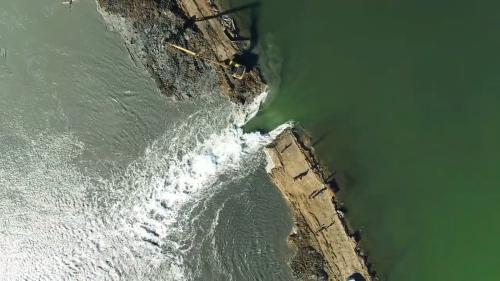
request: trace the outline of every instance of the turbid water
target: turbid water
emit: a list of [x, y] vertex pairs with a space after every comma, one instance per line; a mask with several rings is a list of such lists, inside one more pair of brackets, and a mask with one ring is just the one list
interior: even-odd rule
[[57, 1], [6, 0], [0, 3], [0, 154], [0, 280], [290, 280], [286, 262], [290, 253], [285, 241], [291, 226], [289, 213], [279, 194], [269, 182], [264, 171], [265, 162], [261, 148], [273, 137], [256, 133], [244, 134], [240, 126], [257, 110], [257, 106], [240, 107], [233, 105], [218, 93], [205, 93], [190, 101], [178, 102], [161, 95], [145, 70], [134, 64], [118, 35], [107, 30], [97, 11], [94, 1], [75, 1], [71, 9]]
[[[341, 198], [349, 208], [348, 216], [355, 227], [362, 230], [364, 245], [383, 280], [499, 280], [500, 274], [498, 254], [500, 250], [498, 217], [500, 213], [499, 165], [500, 119], [500, 62], [499, 3], [490, 1], [303, 1], [299, 0], [285, 1], [262, 1], [259, 10], [260, 39], [269, 60], [279, 53], [282, 63], [280, 68], [273, 62], [267, 72], [274, 75], [272, 97], [265, 110], [249, 125], [248, 130], [257, 128], [270, 129], [286, 120], [294, 119], [313, 135], [319, 155], [337, 174]], [[232, 1], [235, 6], [245, 1]]]

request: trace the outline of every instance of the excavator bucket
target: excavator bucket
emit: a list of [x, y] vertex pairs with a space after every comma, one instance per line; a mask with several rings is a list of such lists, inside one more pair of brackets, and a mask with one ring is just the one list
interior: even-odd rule
[[232, 77], [236, 78], [234, 79], [242, 80], [244, 77], [246, 73], [246, 68], [245, 66], [235, 62], [231, 60], [229, 63], [230, 69], [232, 73]]

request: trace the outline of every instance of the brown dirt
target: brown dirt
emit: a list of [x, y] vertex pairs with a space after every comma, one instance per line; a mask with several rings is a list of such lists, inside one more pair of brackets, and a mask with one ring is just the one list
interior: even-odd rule
[[173, 43], [184, 47], [201, 54], [216, 61], [223, 61], [243, 52], [245, 48], [245, 43], [234, 43], [225, 34], [221, 18], [215, 18], [190, 24], [190, 18], [215, 15], [215, 9], [220, 10], [215, 4], [208, 4], [207, 0], [97, 0], [100, 6], [105, 12], [122, 17], [127, 21], [133, 30], [120, 32], [133, 59], [141, 62], [149, 72], [162, 92], [166, 95], [184, 99], [204, 93], [220, 92], [225, 94], [234, 102], [245, 103], [250, 101], [266, 89], [265, 82], [258, 67], [249, 72], [243, 80], [234, 79], [224, 68], [202, 60], [194, 58], [167, 47], [167, 43]]
[[291, 262], [292, 269], [296, 277], [305, 280], [346, 280], [356, 273], [362, 275], [365, 280], [372, 280], [363, 257], [359, 256], [357, 252], [358, 246], [355, 240], [349, 236], [344, 226], [343, 220], [337, 211], [334, 198], [334, 192], [325, 182], [322, 176], [317, 163], [309, 150], [305, 148], [291, 130], [285, 130], [270, 147], [266, 148], [266, 152], [274, 165], [270, 173], [270, 177], [288, 202], [295, 217], [296, 225], [294, 232], [290, 235], [290, 240], [297, 249], [297, 254]]
[[[221, 62], [229, 59], [233, 59], [234, 56], [242, 52], [245, 44], [237, 43], [230, 40], [224, 31], [226, 27], [222, 23], [221, 18], [214, 18], [209, 20], [197, 21], [195, 24], [198, 30], [202, 33], [216, 60]], [[226, 92], [228, 92], [230, 97], [238, 99], [241, 103], [245, 101], [244, 92], [262, 93], [265, 89], [265, 83], [261, 73], [260, 69], [256, 68], [247, 73], [243, 80], [235, 79], [223, 71], [222, 83], [225, 87]], [[221, 10], [214, 1], [202, 0], [178, 0], [179, 7], [183, 10], [185, 15], [189, 18], [201, 18], [211, 16], [223, 10]]]

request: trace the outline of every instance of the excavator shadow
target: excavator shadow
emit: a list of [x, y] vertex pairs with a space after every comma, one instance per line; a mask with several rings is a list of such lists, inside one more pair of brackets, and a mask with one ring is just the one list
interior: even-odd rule
[[169, 43], [170, 46], [180, 51], [192, 56], [222, 67], [230, 71], [233, 77], [241, 81], [245, 75], [245, 74], [253, 70], [257, 67], [259, 60], [259, 55], [254, 50], [258, 44], [259, 36], [258, 24], [259, 20], [259, 12], [260, 2], [255, 2], [245, 5], [233, 8], [208, 16], [197, 18], [195, 17], [185, 18], [184, 28], [194, 27], [197, 22], [223, 17], [223, 21], [227, 20], [232, 22], [232, 18], [224, 18], [226, 15], [246, 10], [250, 10], [250, 24], [249, 28], [250, 34], [250, 38], [244, 38], [240, 36], [238, 27], [234, 23], [232, 29], [228, 31], [227, 27], [224, 32], [230, 41], [249, 41], [248, 47], [233, 55], [234, 56], [223, 61], [217, 61], [203, 56], [198, 53], [177, 45]]
[[246, 4], [241, 6], [229, 9], [213, 15], [199, 18], [196, 18], [194, 22], [207, 20], [220, 17], [224, 15], [226, 15], [242, 11], [248, 9], [254, 9], [259, 7], [260, 6], [260, 2], [254, 2], [252, 3]]
[[258, 64], [259, 56], [254, 51], [258, 44], [259, 40], [259, 31], [258, 27], [259, 19], [259, 10], [261, 3], [257, 1], [252, 3], [229, 9], [213, 15], [200, 18], [191, 18], [189, 24], [193, 24], [197, 22], [208, 20], [231, 14], [248, 10], [250, 11], [250, 25], [249, 27], [250, 37], [243, 37], [239, 35], [239, 29], [237, 28], [236, 32], [237, 36], [231, 36], [226, 33], [229, 39], [233, 41], [249, 41], [249, 44], [247, 48], [239, 53], [234, 55], [234, 61], [246, 67], [247, 71], [253, 70]]

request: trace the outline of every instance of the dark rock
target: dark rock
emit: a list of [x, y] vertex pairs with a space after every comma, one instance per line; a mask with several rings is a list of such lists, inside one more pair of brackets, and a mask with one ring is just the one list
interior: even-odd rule
[[126, 34], [122, 34], [125, 40], [132, 57], [142, 63], [155, 81], [163, 94], [181, 99], [209, 94], [226, 94], [232, 100], [238, 103], [244, 103], [261, 93], [264, 85], [260, 70], [250, 74], [242, 81], [233, 81], [220, 67], [186, 55], [166, 46], [167, 42], [176, 44], [209, 56], [213, 51], [201, 33], [195, 25], [186, 25], [189, 20], [175, 0], [98, 0], [102, 9], [111, 14], [120, 16], [126, 19], [134, 30], [129, 31], [135, 36], [128, 39]]

